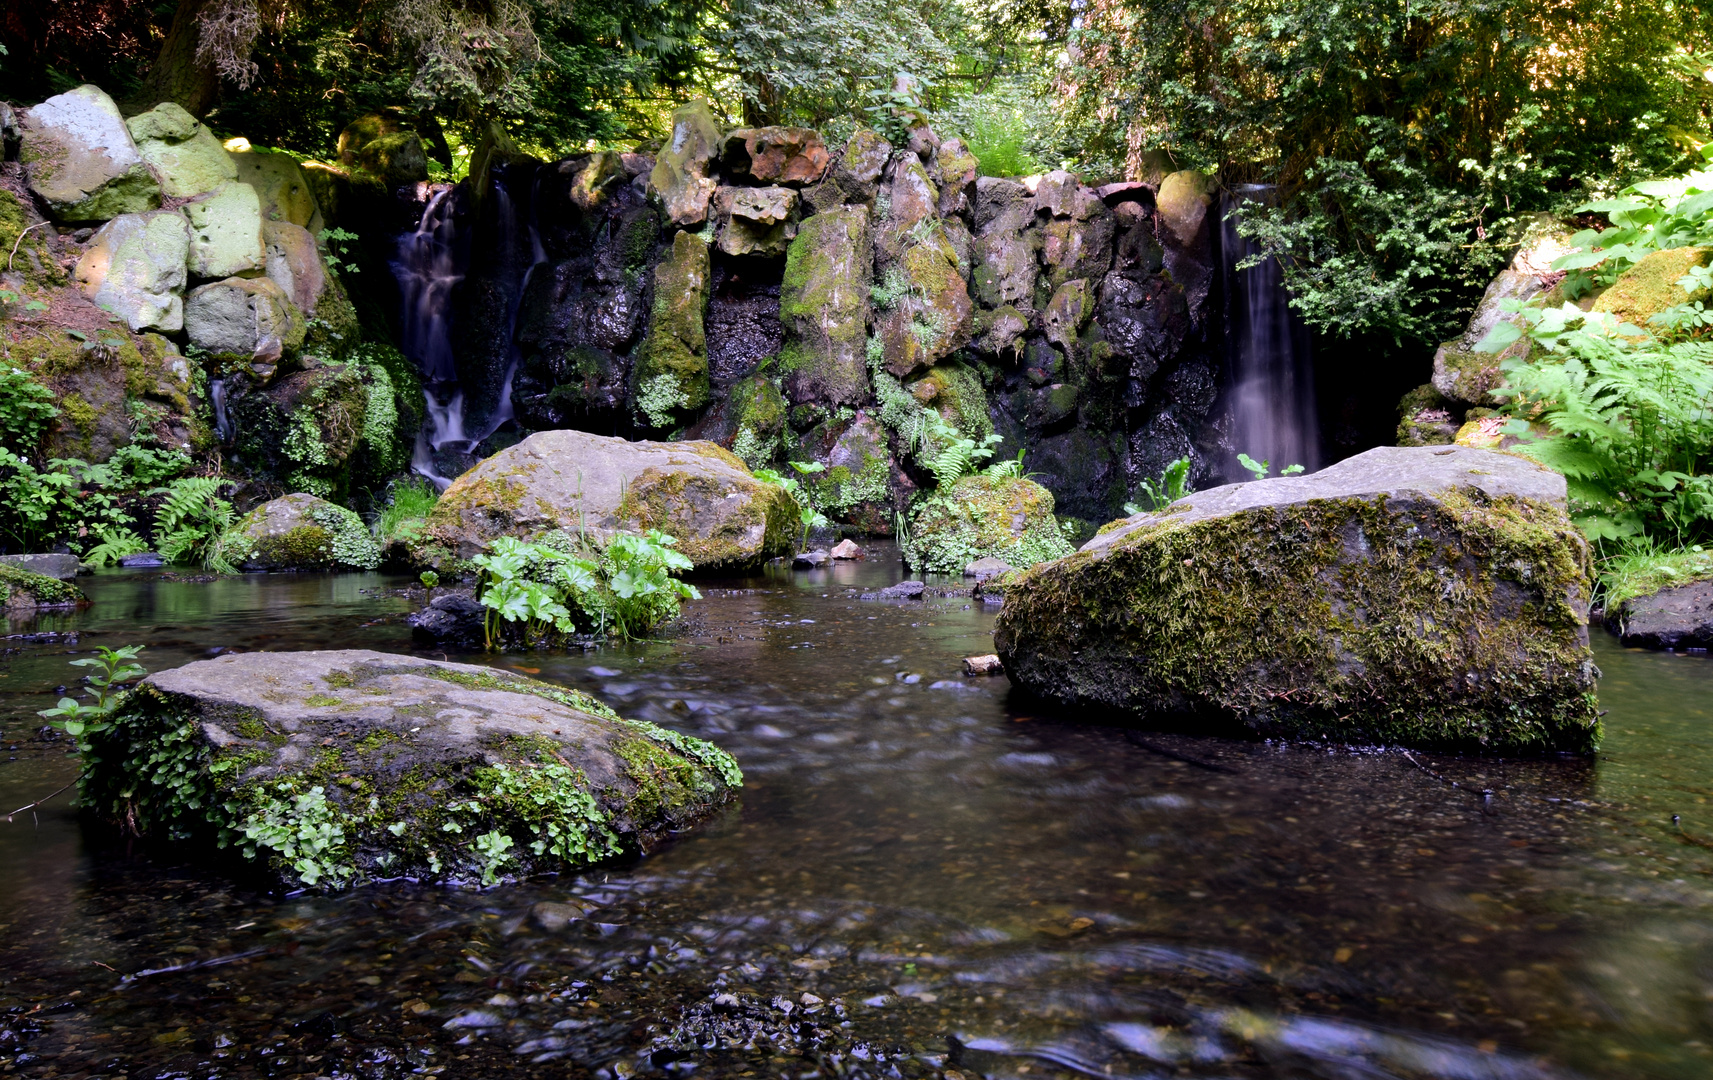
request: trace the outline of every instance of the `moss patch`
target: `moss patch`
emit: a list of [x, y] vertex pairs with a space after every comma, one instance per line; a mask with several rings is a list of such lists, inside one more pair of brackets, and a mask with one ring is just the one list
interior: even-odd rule
[[1619, 275], [1614, 283], [1593, 302], [1592, 310], [1611, 314], [1623, 321], [1645, 329], [1652, 317], [1675, 305], [1707, 297], [1707, 290], [1698, 290], [1693, 296], [1676, 284], [1691, 268], [1709, 265], [1713, 260], [1713, 247], [1685, 247], [1653, 252]]
[[6, 564], [0, 562], [0, 607], [16, 610], [40, 607], [54, 607], [71, 606], [87, 602], [85, 594], [74, 584]]
[[937, 492], [920, 503], [912, 515], [910, 540], [903, 552], [912, 569], [959, 574], [968, 563], [984, 557], [996, 557], [1014, 567], [1023, 568], [1070, 555], [1073, 549], [1058, 529], [1052, 493], [1034, 482], [1022, 479], [980, 475], [961, 478], [946, 492]]

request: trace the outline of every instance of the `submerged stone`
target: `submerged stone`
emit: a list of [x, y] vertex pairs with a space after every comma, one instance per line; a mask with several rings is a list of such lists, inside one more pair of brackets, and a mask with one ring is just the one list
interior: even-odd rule
[[1505, 750], [1590, 752], [1598, 742], [1593, 665], [1586, 634], [1590, 562], [1586, 542], [1566, 516], [1564, 478], [1534, 463], [1508, 454], [1458, 448], [1373, 449], [1316, 474], [1219, 487], [1111, 525], [1075, 555], [1036, 569], [1009, 586], [995, 632], [996, 648], [1014, 682], [1038, 694], [1067, 703], [1218, 724], [1237, 721], [1270, 736]]
[[426, 522], [430, 538], [459, 558], [470, 558], [499, 535], [532, 539], [555, 529], [603, 542], [618, 532], [640, 533], [656, 528], [677, 539], [677, 547], [700, 568], [753, 566], [789, 551], [799, 517], [796, 505], [782, 487], [755, 479], [737, 456], [711, 442], [633, 442], [571, 430], [541, 431], [489, 458], [458, 478], [443, 494]]
[[731, 798], [742, 777], [730, 756], [708, 743], [638, 721], [624, 720], [589, 695], [493, 669], [362, 650], [231, 654], [152, 675], [125, 698], [110, 727], [93, 735], [82, 792], [85, 807], [139, 835], [229, 849], [285, 887], [342, 888], [375, 878], [404, 878], [478, 886], [579, 867], [652, 848], [673, 832], [695, 825]]

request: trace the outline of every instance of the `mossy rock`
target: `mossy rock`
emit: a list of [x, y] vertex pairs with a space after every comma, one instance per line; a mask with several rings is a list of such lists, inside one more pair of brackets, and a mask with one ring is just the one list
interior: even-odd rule
[[1476, 352], [1476, 347], [1499, 322], [1518, 322], [1520, 316], [1504, 311], [1504, 301], [1527, 301], [1541, 292], [1542, 279], [1531, 274], [1505, 269], [1490, 283], [1462, 335], [1442, 344], [1433, 358], [1432, 386], [1443, 396], [1461, 407], [1492, 406], [1499, 403], [1490, 393], [1503, 382], [1500, 365], [1507, 358], [1528, 355], [1529, 339], [1524, 338], [1501, 353]]
[[1591, 310], [1613, 315], [1621, 321], [1646, 329], [1654, 316], [1676, 305], [1709, 298], [1709, 291], [1701, 288], [1690, 294], [1676, 283], [1692, 269], [1713, 264], [1713, 247], [1681, 247], [1651, 253], [1633, 266], [1619, 274], [1616, 280], [1593, 302]]
[[604, 543], [618, 532], [640, 533], [656, 528], [676, 538], [678, 548], [700, 568], [748, 569], [789, 551], [799, 514], [794, 502], [780, 487], [756, 480], [738, 457], [711, 441], [633, 442], [571, 430], [541, 431], [481, 462], [452, 483], [427, 519], [424, 541], [461, 560], [472, 557], [500, 535], [529, 539], [556, 529]]
[[478, 886], [581, 867], [652, 849], [668, 836], [699, 823], [732, 798], [743, 779], [731, 757], [707, 742], [619, 716], [587, 694], [488, 668], [356, 650], [228, 655], [152, 675], [125, 698], [108, 729], [93, 736], [81, 789], [84, 809], [145, 838], [193, 844], [205, 852], [228, 848], [281, 887], [337, 889], [384, 877]]
[[0, 607], [11, 615], [43, 608], [65, 608], [87, 603], [87, 596], [74, 584], [19, 567], [0, 563]]
[[847, 206], [805, 218], [788, 249], [781, 290], [780, 319], [787, 333], [780, 357], [780, 369], [786, 372], [786, 391], [794, 404], [860, 405], [870, 394], [866, 355], [869, 302], [870, 252], [868, 210], [859, 206]]
[[1408, 447], [1453, 444], [1458, 428], [1456, 418], [1462, 412], [1446, 398], [1429, 382], [1409, 392], [1399, 402], [1399, 423], [1396, 433], [1396, 445]]
[[1070, 558], [1035, 569], [1009, 589], [995, 629], [996, 649], [1015, 683], [1048, 699], [1128, 713], [1140, 719], [1221, 730], [1240, 724], [1266, 736], [1510, 751], [1591, 753], [1600, 737], [1586, 624], [1590, 586], [1588, 545], [1566, 515], [1564, 478], [1514, 455], [1458, 448], [1377, 448], [1313, 475], [1232, 485], [1201, 492], [1103, 533]]
[[706, 405], [709, 399], [709, 364], [704, 319], [709, 297], [710, 261], [708, 245], [692, 233], [677, 233], [665, 259], [655, 267], [655, 294], [646, 337], [637, 352], [634, 369], [633, 405], [645, 427], [669, 428], [677, 417]]
[[53, 391], [60, 413], [51, 426], [45, 445], [46, 455], [102, 463], [117, 449], [145, 436], [174, 449], [202, 449], [209, 435], [198, 412], [190, 363], [165, 338], [151, 333], [133, 334], [120, 324], [78, 337], [60, 328], [17, 323], [8, 335], [0, 322], [0, 360], [29, 372], [37, 381]]
[[375, 569], [380, 563], [380, 551], [368, 529], [356, 513], [306, 493], [296, 493], [269, 501], [255, 508], [241, 520], [235, 530], [241, 539], [242, 550], [236, 551], [234, 560], [250, 570]]
[[995, 557], [1018, 569], [1071, 555], [1073, 550], [1058, 528], [1052, 492], [1031, 480], [975, 474], [956, 481], [948, 490], [936, 492], [921, 501], [911, 515], [910, 538], [903, 554], [914, 570], [945, 573], [961, 573], [966, 565], [985, 557]]
[[239, 377], [245, 391], [234, 399], [231, 410], [237, 429], [235, 452], [252, 472], [271, 475], [290, 488], [323, 498], [343, 498], [349, 489], [352, 464], [375, 425], [371, 454], [383, 450], [397, 460], [397, 396], [384, 368], [359, 362], [341, 363], [310, 361], [311, 365], [263, 389], [255, 389], [247, 374]]

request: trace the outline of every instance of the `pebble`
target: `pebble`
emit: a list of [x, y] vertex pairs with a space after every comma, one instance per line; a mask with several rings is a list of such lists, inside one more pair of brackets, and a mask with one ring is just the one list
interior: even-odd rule
[[976, 656], [966, 657], [963, 662], [964, 674], [972, 676], [995, 675], [1003, 674], [1004, 670], [999, 658], [995, 653]]

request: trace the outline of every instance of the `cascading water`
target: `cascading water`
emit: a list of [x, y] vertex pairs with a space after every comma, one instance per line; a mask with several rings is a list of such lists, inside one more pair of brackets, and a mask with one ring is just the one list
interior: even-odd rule
[[463, 278], [456, 265], [454, 207], [451, 188], [432, 196], [415, 231], [401, 237], [393, 271], [399, 283], [402, 303], [401, 341], [405, 355], [416, 363], [422, 375], [426, 408], [424, 425], [417, 437], [411, 468], [444, 489], [451, 481], [438, 473], [432, 453], [443, 448], [465, 450], [473, 443], [463, 432], [463, 391], [457, 375], [451, 339], [450, 315], [452, 291]]
[[230, 414], [225, 378], [216, 378], [209, 381], [209, 396], [216, 423], [216, 434], [222, 445], [231, 445], [237, 433]]
[[[429, 201], [415, 230], [401, 237], [393, 267], [401, 293], [401, 340], [404, 352], [422, 372], [426, 410], [412, 459], [412, 469], [445, 489], [451, 479], [441, 474], [436, 453], [468, 454], [514, 416], [511, 388], [521, 356], [515, 337], [525, 293], [535, 269], [549, 261], [534, 212], [540, 172], [529, 190], [529, 201], [520, 213], [509, 190], [504, 169], [497, 169], [492, 177], [494, 269], [480, 276], [489, 284], [506, 281], [505, 267], [523, 267], [513, 287], [505, 290], [508, 300], [500, 330], [504, 340], [491, 340], [465, 358], [472, 371], [460, 371], [453, 329], [454, 293], [465, 278], [467, 259], [456, 224], [457, 196], [454, 189], [441, 190]], [[485, 364], [503, 372], [496, 386], [480, 373]], [[520, 235], [527, 238], [529, 260], [525, 264]]]
[[[1221, 200], [1222, 258], [1228, 319], [1228, 406], [1233, 450], [1270, 463], [1274, 473], [1298, 463], [1310, 472], [1320, 467], [1319, 428], [1312, 356], [1306, 327], [1290, 308], [1278, 261], [1270, 256], [1244, 270], [1236, 267], [1259, 252], [1258, 246], [1238, 233], [1232, 212], [1246, 202], [1264, 202], [1273, 197], [1274, 189], [1267, 185], [1243, 185]], [[1247, 474], [1236, 470], [1233, 478], [1248, 479]]]

